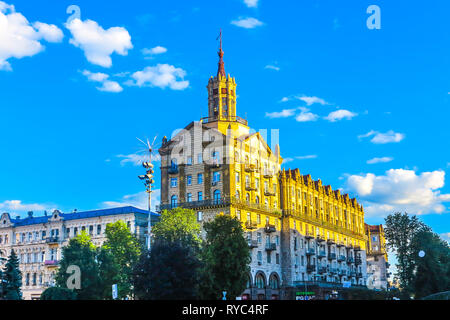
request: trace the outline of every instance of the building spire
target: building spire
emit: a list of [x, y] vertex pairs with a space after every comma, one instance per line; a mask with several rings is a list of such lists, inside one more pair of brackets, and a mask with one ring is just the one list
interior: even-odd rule
[[222, 31], [220, 28], [220, 33], [218, 38], [220, 38], [220, 45], [218, 53], [219, 57], [218, 70], [217, 75], [218, 77], [220, 73], [223, 77], [226, 77], [223, 58], [224, 53], [222, 49]]

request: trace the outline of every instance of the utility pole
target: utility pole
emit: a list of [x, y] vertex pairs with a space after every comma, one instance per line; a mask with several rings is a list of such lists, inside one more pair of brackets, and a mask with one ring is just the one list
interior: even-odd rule
[[138, 175], [139, 179], [143, 181], [146, 188], [146, 192], [148, 193], [148, 210], [149, 214], [148, 217], [147, 240], [147, 248], [149, 252], [151, 248], [151, 215], [152, 191], [153, 193], [152, 186], [154, 183], [153, 175], [154, 173], [152, 161], [152, 147], [148, 141], [146, 145], [148, 147], [149, 157], [149, 162], [143, 162], [143, 166], [146, 170], [146, 175]]

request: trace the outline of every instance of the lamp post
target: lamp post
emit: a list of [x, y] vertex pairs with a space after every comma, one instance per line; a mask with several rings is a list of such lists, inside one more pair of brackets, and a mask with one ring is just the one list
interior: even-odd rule
[[137, 176], [143, 181], [146, 188], [146, 192], [148, 193], [148, 208], [149, 214], [148, 218], [147, 241], [147, 248], [149, 252], [151, 248], [151, 213], [152, 189], [152, 185], [154, 184], [153, 175], [154, 173], [152, 161], [152, 149], [150, 145], [148, 145], [149, 151], [149, 162], [143, 162], [143, 166], [146, 170], [146, 174], [145, 175], [141, 175]]

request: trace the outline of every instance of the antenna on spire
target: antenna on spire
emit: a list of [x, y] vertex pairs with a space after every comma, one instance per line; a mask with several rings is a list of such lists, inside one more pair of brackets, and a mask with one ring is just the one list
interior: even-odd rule
[[224, 53], [222, 49], [222, 29], [220, 29], [220, 31], [219, 35], [216, 40], [219, 39], [220, 39], [220, 44], [218, 54], [219, 56], [218, 71], [217, 75], [218, 77], [220, 73], [223, 77], [226, 77], [223, 58]]

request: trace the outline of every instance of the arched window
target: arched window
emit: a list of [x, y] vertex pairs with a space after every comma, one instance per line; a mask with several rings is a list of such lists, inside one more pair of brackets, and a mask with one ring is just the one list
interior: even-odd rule
[[221, 194], [220, 190], [215, 190], [214, 193], [214, 203], [217, 204], [220, 202], [221, 198]]
[[257, 274], [255, 280], [255, 284], [257, 288], [262, 289], [265, 287], [265, 280], [262, 274]]
[[279, 289], [279, 280], [277, 276], [278, 275], [272, 274], [269, 281], [269, 285], [271, 289]]
[[171, 206], [172, 208], [176, 208], [177, 206], [177, 196], [175, 195], [174, 194], [171, 198]]
[[249, 202], [250, 202], [250, 197], [249, 193], [246, 193], [246, 201]]
[[251, 277], [249, 276], [247, 277], [246, 288], [251, 288], [252, 283], [251, 282]]
[[239, 190], [236, 190], [236, 192], [235, 196], [237, 200], [240, 200], [240, 194]]
[[269, 203], [268, 202], [268, 198], [265, 198], [265, 206], [268, 207]]
[[259, 203], [259, 196], [256, 196], [255, 201], [258, 205]]
[[177, 159], [172, 159], [171, 162], [171, 166], [172, 168], [176, 168], [177, 166]]

